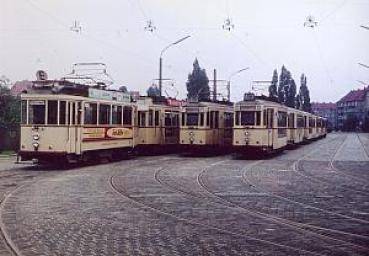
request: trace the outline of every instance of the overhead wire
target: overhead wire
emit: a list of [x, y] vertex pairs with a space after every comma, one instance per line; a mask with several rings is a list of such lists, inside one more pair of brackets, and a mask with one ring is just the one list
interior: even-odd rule
[[[138, 58], [133, 59], [136, 60], [140, 60], [142, 63], [147, 64], [147, 60], [152, 60], [143, 55], [140, 55], [131, 51], [122, 48], [118, 46], [113, 44], [109, 41], [106, 41], [99, 38], [97, 38], [93, 36], [89, 33], [84, 30], [80, 33], [78, 33], [78, 35], [87, 39], [90, 40], [94, 41], [106, 47], [108, 46], [120, 51], [123, 51]], [[54, 23], [61, 25], [70, 31], [70, 27], [62, 20], [39, 7], [32, 2], [32, 0], [23, 0], [30, 4], [33, 8], [46, 15], [54, 21]]]

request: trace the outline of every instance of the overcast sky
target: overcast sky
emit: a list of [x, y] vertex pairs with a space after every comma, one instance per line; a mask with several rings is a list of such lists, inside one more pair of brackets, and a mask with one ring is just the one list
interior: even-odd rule
[[[169, 44], [187, 35], [192, 35], [189, 39], [168, 49], [164, 54], [163, 77], [174, 79], [176, 88], [180, 91], [179, 97], [185, 97], [186, 93], [185, 84], [193, 62], [196, 56], [211, 80], [215, 67], [218, 79], [227, 79], [233, 72], [246, 67], [250, 69], [232, 77], [232, 100], [241, 100], [243, 93], [251, 90], [252, 80], [271, 80], [273, 69], [278, 68], [278, 74], [283, 63], [291, 72], [299, 87], [301, 73], [306, 73], [312, 101], [336, 101], [351, 89], [364, 88], [357, 80], [369, 82], [369, 70], [356, 64], [360, 62], [369, 65], [369, 31], [359, 25], [369, 26], [369, 0], [281, 0], [277, 1], [269, 0], [71, 0], [0, 0], [0, 75], [5, 75], [13, 81], [27, 79], [34, 80], [36, 70], [41, 69], [47, 70], [50, 78], [59, 78], [70, 72], [74, 62], [103, 62], [107, 64], [108, 72], [114, 79], [116, 86], [125, 85], [131, 90], [139, 90], [142, 94], [158, 76], [159, 56], [162, 49]], [[304, 27], [304, 23], [308, 15], [314, 16], [319, 25], [314, 28]], [[228, 16], [235, 26], [230, 32], [221, 28]], [[76, 19], [82, 27], [82, 33], [72, 32], [70, 28]], [[144, 30], [147, 20], [152, 20], [156, 29], [152, 32]], [[173, 90], [167, 89], [168, 93], [174, 95]]]

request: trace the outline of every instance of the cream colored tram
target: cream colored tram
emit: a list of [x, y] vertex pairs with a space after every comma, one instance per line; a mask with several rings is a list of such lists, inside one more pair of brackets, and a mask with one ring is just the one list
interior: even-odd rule
[[138, 152], [145, 152], [157, 153], [175, 150], [179, 143], [179, 122], [180, 106], [181, 102], [176, 100], [161, 98], [142, 97], [137, 101], [138, 115]]
[[288, 123], [287, 136], [287, 140], [289, 145], [295, 145], [300, 143], [304, 141], [305, 121], [305, 119], [306, 113], [300, 110], [299, 110], [292, 108], [288, 108]]
[[211, 153], [217, 151], [230, 149], [232, 144], [233, 107], [229, 104], [225, 104], [210, 102], [187, 102], [182, 108], [181, 114], [180, 135], [180, 143], [183, 149], [186, 149], [190, 151], [203, 150], [207, 150], [207, 153]]
[[286, 147], [288, 140], [287, 134], [288, 128], [288, 108], [280, 104], [262, 99], [255, 98], [253, 94], [246, 93], [243, 101], [239, 102], [234, 105], [234, 116], [233, 139], [233, 146], [236, 151], [241, 152], [270, 152], [282, 150]]
[[[88, 89], [86, 96], [78, 96], [66, 94], [53, 94], [50, 89], [61, 87], [67, 83], [70, 92], [75, 85], [62, 81], [51, 81], [48, 86], [43, 85], [42, 89], [36, 89], [31, 93], [21, 95], [22, 103], [22, 114], [20, 148], [19, 155], [23, 161], [37, 159], [40, 163], [73, 162], [99, 157], [112, 158], [134, 150], [135, 144], [135, 137], [137, 137], [137, 131], [134, 126], [134, 118], [137, 108], [129, 101], [123, 98], [121, 92], [115, 92], [96, 89]], [[90, 93], [94, 97], [89, 97]]]
[[318, 136], [316, 124], [316, 116], [310, 113], [307, 113], [306, 115], [306, 119], [305, 136], [305, 140], [313, 140], [317, 138]]
[[325, 137], [326, 135], [326, 119], [322, 117], [317, 117], [317, 133], [319, 138]]

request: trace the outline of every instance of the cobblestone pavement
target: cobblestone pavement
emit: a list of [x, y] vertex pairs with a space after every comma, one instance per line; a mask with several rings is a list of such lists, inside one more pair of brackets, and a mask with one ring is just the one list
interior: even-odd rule
[[[2, 230], [15, 253], [21, 255], [369, 255], [369, 150], [369, 134], [330, 134], [326, 138], [294, 149], [265, 160], [252, 160], [238, 159], [229, 155], [203, 158], [172, 155], [145, 157], [101, 165], [81, 167], [62, 171], [44, 170], [34, 167], [18, 167], [4, 160], [0, 164], [0, 198], [4, 199], [1, 205]], [[0, 255], [7, 255], [4, 247], [0, 247]]]

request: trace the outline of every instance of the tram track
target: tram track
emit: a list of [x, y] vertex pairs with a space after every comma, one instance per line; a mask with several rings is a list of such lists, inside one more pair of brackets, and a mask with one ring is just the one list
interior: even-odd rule
[[[192, 219], [179, 216], [170, 212], [164, 211], [159, 208], [146, 203], [141, 202], [123, 191], [114, 181], [117, 175], [112, 175], [109, 180], [111, 187], [119, 194], [125, 198], [142, 207], [149, 209], [154, 212], [159, 214], [164, 215], [189, 224], [207, 229], [214, 230], [226, 234], [239, 237], [243, 237], [251, 241], [255, 241], [285, 249], [290, 250], [301, 253], [304, 253], [310, 255], [326, 255], [320, 253], [307, 250], [286, 245], [276, 242], [269, 241], [264, 239], [261, 239], [254, 237], [238, 232], [231, 231], [223, 228], [216, 227], [216, 226], [198, 222]], [[174, 189], [171, 185], [170, 188], [182, 194], [185, 194], [190, 197], [199, 199], [203, 200], [207, 198], [197, 196], [192, 193], [189, 193], [183, 190], [179, 189]], [[165, 169], [166, 168], [157, 168], [155, 171], [154, 176], [158, 177], [157, 173]], [[165, 183], [160, 182], [161, 185]]]
[[[313, 175], [309, 175], [303, 168], [299, 167], [300, 166], [300, 162], [304, 160], [304, 158], [312, 153], [318, 152], [318, 148], [312, 152], [310, 152], [310, 154], [305, 154], [300, 158], [293, 163], [292, 166], [292, 171], [293, 171], [299, 175], [312, 182], [315, 182], [332, 186], [332, 182], [325, 180], [327, 179], [317, 178], [317, 177]], [[335, 150], [327, 163], [327, 166], [331, 171], [346, 177], [352, 178], [352, 175], [347, 174], [340, 171], [335, 170], [334, 165], [334, 159], [336, 155], [342, 147], [347, 137], [347, 134], [342, 142]], [[353, 187], [346, 184], [340, 184], [341, 187], [348, 191], [365, 195], [369, 195], [369, 191], [365, 190], [361, 190]], [[358, 180], [358, 182], [362, 184], [363, 188], [367, 185], [363, 184], [362, 180]], [[357, 180], [357, 176], [353, 179]], [[334, 138], [332, 141], [335, 140]]]
[[[183, 194], [188, 197], [197, 199], [198, 200], [205, 200], [226, 207], [233, 209], [231, 210], [237, 209], [253, 217], [259, 218], [279, 224], [309, 235], [324, 239], [333, 241], [348, 245], [348, 246], [358, 248], [363, 250], [368, 249], [356, 244], [339, 239], [324, 235], [311, 230], [307, 230], [307, 228], [313, 229], [317, 229], [320, 227], [314, 227], [316, 226], [290, 221], [290, 220], [278, 217], [253, 210], [248, 209], [225, 199], [221, 197], [210, 191], [210, 190], [205, 184], [202, 177], [210, 168], [218, 163], [218, 161], [202, 169], [197, 176], [197, 183], [210, 197], [207, 198], [202, 196], [196, 195], [196, 193], [190, 192], [180, 188], [176, 185], [172, 185], [167, 182], [162, 181], [159, 177], [160, 172], [164, 171], [164, 169], [157, 170], [155, 173], [155, 178], [158, 182], [176, 192]], [[350, 233], [342, 232], [337, 230], [320, 228], [320, 230], [323, 231], [328, 231], [341, 235], [343, 234], [352, 236], [356, 238], [366, 239], [369, 240], [369, 237], [366, 237]], [[252, 163], [250, 167], [259, 163], [259, 161], [255, 161], [257, 162]], [[215, 197], [217, 201], [214, 200]]]

